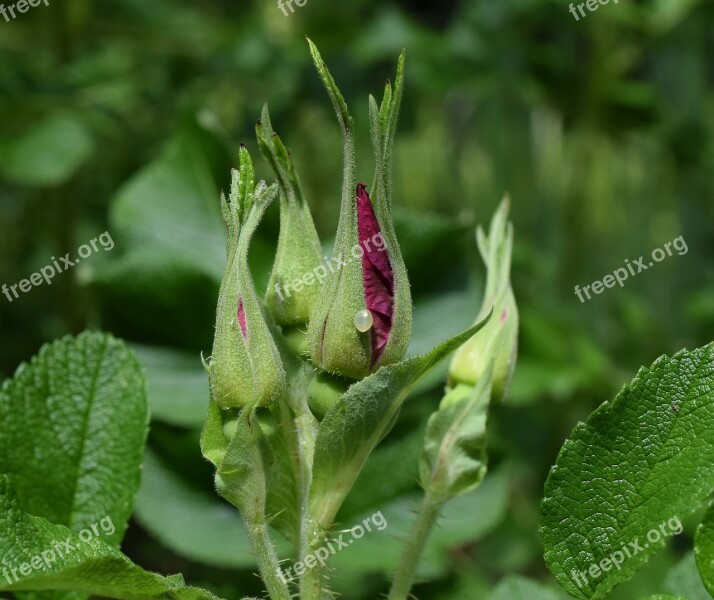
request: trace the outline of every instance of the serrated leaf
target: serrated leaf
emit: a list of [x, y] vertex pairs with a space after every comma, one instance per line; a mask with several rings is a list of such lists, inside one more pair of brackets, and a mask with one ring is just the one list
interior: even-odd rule
[[[546, 483], [542, 511], [541, 531], [547, 564], [561, 585], [571, 594], [580, 598], [599, 598], [636, 572], [650, 556], [663, 547], [667, 537], [675, 532], [680, 519], [698, 507], [711, 492], [714, 483], [714, 430], [709, 426], [714, 416], [714, 343], [693, 351], [681, 351], [672, 357], [662, 356], [648, 368], [643, 368], [612, 402], [606, 402], [591, 414], [586, 424], [579, 423], [564, 445]], [[573, 572], [582, 573], [624, 548], [631, 549], [631, 556], [622, 561], [620, 569], [595, 570], [576, 584]]]
[[313, 515], [325, 526], [329, 526], [346, 495], [351, 488], [370, 454], [382, 438], [414, 383], [449, 354], [483, 327], [485, 320], [462, 333], [443, 342], [430, 352], [420, 357], [408, 358], [399, 363], [381, 368], [375, 373], [351, 386], [328, 412], [321, 423], [316, 438], [310, 501]]
[[429, 419], [425, 436], [424, 450], [421, 457], [420, 468], [422, 486], [432, 497], [438, 503], [472, 490], [481, 483], [486, 473], [486, 424], [491, 395], [493, 369], [491, 365], [475, 387], [460, 385], [449, 392], [442, 400], [439, 408]]
[[703, 583], [710, 594], [714, 597], [714, 504], [711, 504], [707, 510], [703, 518], [696, 531], [694, 543], [694, 552], [696, 560], [696, 564]]
[[4, 570], [0, 579], [0, 590], [19, 591], [67, 590], [124, 600], [218, 600], [213, 594], [196, 588], [185, 588], [181, 577], [166, 578], [143, 570], [106, 541], [105, 530], [98, 528], [96, 534], [91, 530], [84, 530], [78, 534], [63, 526], [54, 524], [43, 518], [28, 514], [23, 510], [7, 476], [0, 474], [0, 552]]
[[[74, 338], [69, 336], [43, 347], [31, 363], [20, 365], [13, 379], [5, 382], [0, 393], [0, 421], [4, 425], [0, 440], [0, 472], [9, 476], [23, 509], [52, 523], [63, 525], [77, 532], [109, 516], [117, 530], [107, 537], [107, 544], [118, 545], [123, 536], [140, 482], [140, 471], [148, 427], [148, 418], [144, 373], [136, 357], [121, 341], [102, 333], [86, 332]], [[0, 528], [0, 540], [4, 533]]]

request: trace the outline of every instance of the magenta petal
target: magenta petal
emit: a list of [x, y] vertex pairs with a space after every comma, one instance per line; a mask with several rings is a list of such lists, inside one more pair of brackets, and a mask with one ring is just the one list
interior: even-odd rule
[[371, 201], [364, 185], [357, 184], [357, 210], [359, 241], [363, 251], [362, 262], [366, 307], [373, 314], [374, 323], [371, 332], [371, 343], [372, 349], [371, 362], [372, 366], [379, 360], [387, 344], [392, 329], [394, 306], [394, 276], [379, 225]]
[[247, 333], [246, 318], [242, 300], [239, 300], [237, 311], [237, 316], [238, 320], [241, 330], [243, 338], [247, 340]]

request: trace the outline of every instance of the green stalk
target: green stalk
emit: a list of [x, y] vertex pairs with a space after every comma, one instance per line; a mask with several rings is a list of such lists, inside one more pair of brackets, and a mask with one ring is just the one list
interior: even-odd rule
[[442, 503], [434, 500], [429, 492], [426, 492], [418, 514], [416, 522], [408, 539], [387, 600], [407, 600], [413, 583], [416, 571], [428, 537], [441, 509]]
[[281, 571], [278, 559], [270, 536], [268, 527], [265, 522], [257, 523], [249, 523], [246, 518], [246, 528], [249, 534], [257, 560], [261, 576], [268, 592], [271, 600], [291, 600], [291, 595], [286, 581], [281, 575]]

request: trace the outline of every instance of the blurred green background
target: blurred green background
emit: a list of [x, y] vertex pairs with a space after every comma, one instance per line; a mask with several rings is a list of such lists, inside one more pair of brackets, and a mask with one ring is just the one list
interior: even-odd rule
[[[415, 303], [414, 354], [470, 324], [478, 308], [484, 275], [473, 237], [474, 225], [487, 222], [504, 192], [510, 192], [516, 237], [512, 280], [522, 316], [520, 354], [510, 400], [491, 411], [490, 472], [480, 489], [452, 503], [431, 541], [419, 575], [430, 582], [414, 589], [420, 599], [441, 600], [562, 597], [544, 566], [538, 532], [538, 505], [547, 473], [571, 427], [659, 355], [711, 342], [714, 319], [714, 6], [710, 0], [625, 0], [605, 5], [577, 23], [562, 0], [449, 0], [440, 2], [310, 1], [286, 18], [274, 1], [180, 0], [53, 0], [0, 26], [0, 283], [11, 285], [108, 230], [116, 245], [10, 302], [0, 295], [0, 377], [8, 377], [46, 341], [87, 328], [108, 330], [132, 343], [147, 368], [153, 420], [143, 486], [124, 550], [141, 565], [166, 573], [184, 571], [187, 581], [232, 598], [261, 592], [253, 561], [235, 512], [212, 493], [211, 470], [197, 448], [208, 395], [199, 353], [210, 354], [219, 279], [226, 260], [217, 194], [226, 187], [242, 141], [255, 156], [261, 177], [273, 177], [258, 155], [253, 129], [263, 103], [268, 101], [275, 127], [295, 156], [322, 239], [328, 248], [336, 226], [341, 182], [341, 138], [334, 114], [308, 55], [305, 34], [317, 43], [351, 106], [358, 128], [358, 176], [369, 183], [373, 166], [368, 134], [367, 94], [379, 95], [402, 47], [407, 49], [406, 89], [396, 148], [395, 194], [397, 231], [410, 273]], [[417, 462], [425, 421], [440, 397], [444, 367], [415, 391], [394, 431], [369, 464], [339, 518], [346, 528], [381, 509], [390, 525], [337, 555], [335, 586], [347, 600], [372, 600], [384, 591], [418, 497]], [[708, 599], [692, 566], [690, 526], [635, 578], [608, 596], [621, 600], [668, 592]], [[582, 304], [572, 292], [682, 235], [689, 249]], [[250, 257], [259, 287], [267, 284], [279, 219], [274, 205], [261, 228]]]

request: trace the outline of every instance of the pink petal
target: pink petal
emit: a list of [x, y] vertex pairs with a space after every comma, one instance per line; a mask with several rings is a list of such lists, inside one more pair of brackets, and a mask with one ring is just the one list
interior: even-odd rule
[[372, 366], [377, 363], [387, 344], [392, 329], [394, 308], [394, 276], [384, 242], [377, 237], [378, 243], [374, 241], [375, 236], [381, 236], [381, 231], [371, 201], [364, 184], [357, 184], [357, 210], [359, 241], [363, 251], [362, 262], [366, 307], [373, 315], [374, 323], [371, 333], [371, 341], [372, 351], [371, 360]]
[[238, 321], [240, 326], [243, 338], [247, 340], [247, 335], [246, 318], [242, 300], [239, 301], [237, 312]]

